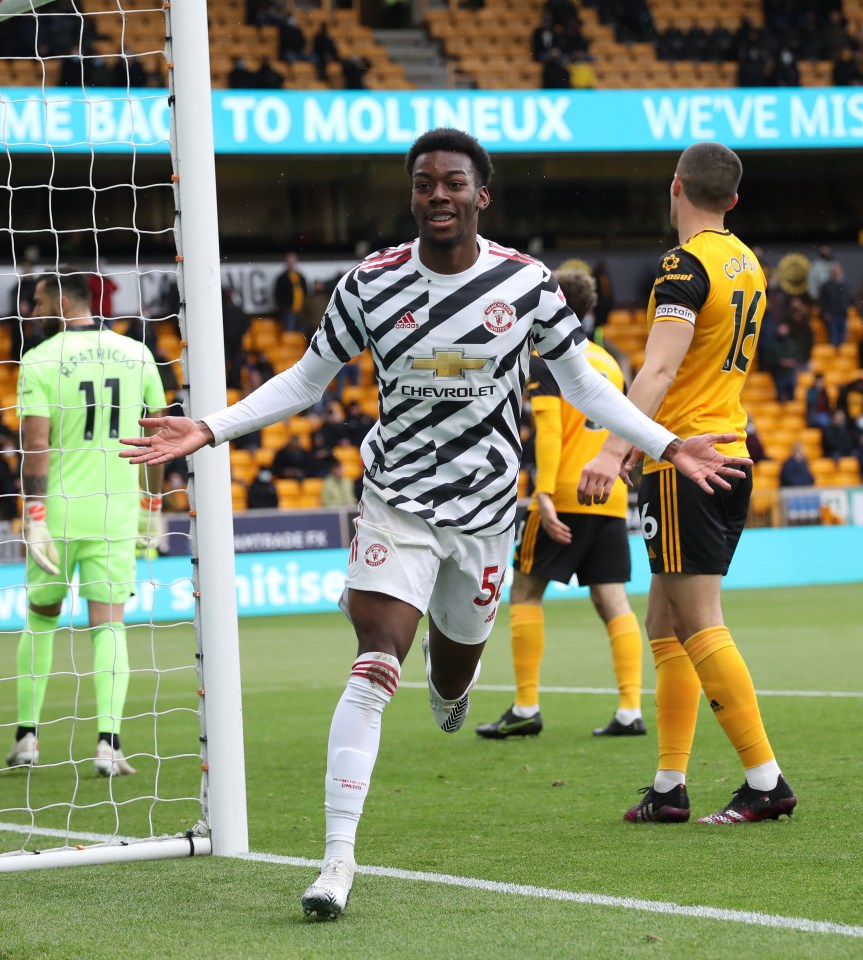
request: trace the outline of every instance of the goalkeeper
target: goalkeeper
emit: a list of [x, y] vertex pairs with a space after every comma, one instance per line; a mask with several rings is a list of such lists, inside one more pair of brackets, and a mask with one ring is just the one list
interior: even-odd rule
[[38, 728], [52, 662], [54, 632], [76, 568], [79, 575], [81, 597], [87, 598], [92, 644], [98, 738], [94, 762], [99, 775], [134, 774], [120, 747], [120, 731], [129, 679], [129, 663], [123, 613], [126, 600], [134, 593], [136, 545], [148, 548], [161, 532], [161, 466], [140, 471], [116, 455], [121, 448], [119, 437], [136, 431], [141, 410], [157, 411], [165, 407], [165, 397], [156, 363], [149, 349], [137, 341], [113, 332], [92, 319], [87, 275], [64, 268], [42, 276], [36, 284], [34, 315], [42, 317], [47, 339], [24, 355], [19, 373], [18, 402], [22, 434], [23, 533], [27, 549], [27, 623], [19, 641], [17, 667], [18, 726], [14, 745], [6, 760], [10, 766], [33, 765], [39, 758]]

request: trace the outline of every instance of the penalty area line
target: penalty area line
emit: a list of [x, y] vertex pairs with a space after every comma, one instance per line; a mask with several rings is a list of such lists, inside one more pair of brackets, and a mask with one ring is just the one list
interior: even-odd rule
[[[863, 939], [863, 927], [810, 919], [697, 905], [689, 906], [675, 903], [570, 891], [514, 883], [490, 881], [476, 878], [375, 866], [357, 865], [357, 874], [428, 883], [526, 897], [595, 906], [603, 906], [671, 916], [679, 916], [810, 933], [830, 934]], [[0, 822], [0, 833], [5, 832], [64, 839], [67, 843], [71, 841], [86, 841], [98, 843], [132, 842], [137, 838], [121, 837], [116, 835], [66, 831], [61, 829], [39, 828], [21, 824]], [[234, 859], [305, 868], [321, 868], [320, 860], [266, 853], [252, 852], [238, 855]]]
[[[443, 885], [518, 896], [595, 906], [604, 906], [672, 916], [680, 916], [811, 933], [839, 935], [863, 939], [863, 926], [853, 926], [833, 922], [698, 905], [688, 906], [675, 903], [570, 891], [512, 883], [491, 881], [468, 877], [383, 867], [358, 865], [355, 871], [360, 874]], [[253, 852], [237, 857], [242, 859], [301, 867], [320, 868], [322, 861], [303, 858]]]

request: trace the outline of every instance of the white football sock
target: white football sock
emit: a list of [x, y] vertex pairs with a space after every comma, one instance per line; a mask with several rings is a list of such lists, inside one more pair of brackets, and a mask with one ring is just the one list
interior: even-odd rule
[[523, 706], [513, 705], [512, 710], [513, 714], [519, 718], [526, 719], [533, 717], [539, 712], [539, 705]]
[[686, 774], [681, 770], [658, 770], [654, 779], [653, 790], [664, 794], [679, 785], [685, 785], [686, 781]]
[[745, 770], [745, 777], [749, 786], [756, 790], [772, 791], [777, 785], [779, 776], [781, 772], [775, 759]]
[[396, 657], [381, 653], [368, 653], [360, 656], [354, 663], [347, 685], [334, 713], [330, 730], [325, 781], [326, 847], [325, 858], [336, 854], [336, 847], [331, 852], [331, 844], [346, 843], [353, 847], [379, 746], [382, 712], [394, 694], [400, 678], [400, 666]]
[[640, 708], [631, 708], [625, 709], [621, 708], [616, 711], [615, 716], [619, 723], [625, 726], [629, 726], [631, 724], [637, 719], [641, 718], [642, 714]]

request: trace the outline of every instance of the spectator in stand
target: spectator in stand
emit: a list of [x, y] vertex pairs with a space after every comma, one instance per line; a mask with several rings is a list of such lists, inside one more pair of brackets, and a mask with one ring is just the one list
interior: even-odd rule
[[250, 326], [250, 318], [245, 313], [241, 305], [239, 294], [230, 287], [222, 287], [222, 304], [223, 330], [227, 380], [227, 387], [237, 389], [241, 388], [240, 371], [241, 361], [243, 356], [242, 345], [243, 338]]
[[41, 322], [33, 316], [35, 301], [35, 290], [37, 278], [33, 272], [33, 264], [29, 258], [20, 263], [17, 280], [11, 288], [8, 310], [8, 317], [4, 318], [9, 328], [11, 337], [10, 358], [16, 362], [20, 360], [24, 353], [31, 349], [44, 339]]
[[780, 50], [779, 55], [774, 65], [769, 85], [780, 87], [796, 87], [800, 85], [800, 75], [798, 66], [794, 55], [790, 49], [785, 47]]
[[304, 297], [302, 308], [299, 315], [299, 327], [305, 338], [309, 341], [320, 324], [330, 298], [323, 280], [317, 279], [312, 282], [311, 288]]
[[543, 9], [543, 18], [547, 15], [550, 19], [553, 26], [559, 26], [563, 27], [573, 23], [580, 27], [580, 20], [576, 6], [571, 0], [547, 0]]
[[797, 442], [793, 446], [791, 454], [783, 463], [780, 473], [780, 487], [813, 487], [815, 482], [812, 474], [801, 443]]
[[329, 465], [329, 469], [323, 481], [320, 496], [321, 507], [334, 507], [345, 506], [356, 507], [357, 500], [354, 482], [345, 475], [344, 466], [339, 460], [332, 458]]
[[18, 514], [18, 497], [20, 489], [20, 459], [17, 452], [17, 440], [6, 434], [0, 434], [0, 521], [10, 521], [16, 519]]
[[544, 62], [552, 51], [557, 45], [557, 36], [554, 28], [551, 14], [546, 11], [543, 15], [541, 23], [533, 31], [531, 42], [531, 54], [534, 61]]
[[863, 434], [863, 377], [857, 377], [840, 389], [837, 399], [837, 408], [843, 410], [850, 425], [857, 432]]
[[823, 429], [830, 423], [833, 409], [823, 373], [816, 373], [812, 384], [806, 392], [806, 427]]
[[146, 68], [140, 57], [131, 47], [125, 46], [123, 58], [117, 62], [114, 72], [114, 84], [121, 87], [138, 88], [154, 86], [154, 78]]
[[578, 51], [574, 53], [572, 62], [569, 67], [570, 85], [573, 89], [595, 89], [597, 85], [597, 78], [589, 57], [585, 52]]
[[557, 40], [556, 44], [563, 54], [564, 59], [569, 59], [581, 54], [589, 59], [590, 42], [583, 34], [577, 22], [573, 21], [561, 27], [556, 32]]
[[820, 33], [821, 47], [821, 57], [834, 61], [840, 58], [844, 50], [854, 46], [854, 42], [848, 31], [847, 21], [841, 10], [834, 10], [830, 14], [826, 23], [822, 28]]
[[773, 341], [762, 353], [763, 366], [771, 373], [776, 387], [776, 398], [781, 404], [793, 400], [798, 376], [803, 363], [798, 345], [791, 336], [787, 322], [780, 322], [777, 327], [776, 335]]
[[830, 342], [837, 349], [845, 342], [847, 335], [848, 310], [851, 302], [850, 292], [845, 282], [845, 275], [841, 265], [837, 260], [831, 264], [829, 279], [820, 286], [819, 303], [822, 319], [826, 325]]
[[336, 402], [331, 402], [326, 405], [323, 421], [318, 432], [321, 436], [325, 447], [330, 450], [346, 441], [350, 442], [346, 420], [345, 413], [340, 403]]
[[381, 9], [381, 26], [385, 29], [405, 29], [410, 25], [411, 13], [411, 8], [409, 0], [382, 0]]
[[757, 431], [756, 425], [750, 416], [748, 417], [746, 427], [746, 443], [750, 459], [755, 463], [770, 459], [764, 448], [763, 443]]
[[235, 56], [232, 68], [228, 75], [227, 79], [228, 87], [232, 89], [252, 89], [255, 84], [255, 76], [247, 67], [245, 61], [241, 58]]
[[817, 256], [810, 265], [807, 282], [807, 292], [812, 303], [819, 303], [821, 288], [830, 278], [832, 267], [835, 262], [834, 254], [829, 246], [821, 245], [818, 249]]
[[288, 252], [285, 257], [285, 269], [276, 278], [273, 289], [273, 297], [277, 311], [286, 331], [298, 331], [300, 326], [299, 321], [299, 316], [302, 310], [307, 290], [307, 282], [304, 276], [297, 268], [297, 255], [293, 252]]
[[838, 408], [833, 412], [830, 424], [822, 429], [822, 447], [824, 456], [837, 461], [843, 457], [854, 455], [857, 444], [856, 432], [850, 427], [844, 410]]
[[97, 267], [98, 272], [89, 275], [89, 282], [91, 297], [91, 313], [98, 322], [99, 319], [108, 320], [114, 316], [113, 296], [119, 288], [115, 281], [109, 276], [105, 276], [101, 271], [106, 265], [103, 259], [101, 270]]
[[258, 89], [281, 89], [284, 85], [284, 77], [277, 71], [273, 67], [268, 57], [264, 57], [261, 61], [258, 70], [253, 73], [253, 86]]
[[317, 430], [311, 436], [311, 449], [309, 453], [309, 476], [322, 478], [326, 475], [329, 469], [330, 462], [333, 458], [332, 449], [327, 443], [321, 430]]
[[309, 60], [310, 58], [306, 50], [307, 41], [304, 33], [297, 20], [296, 15], [292, 13], [279, 22], [279, 59], [291, 63]]
[[801, 297], [793, 296], [787, 299], [784, 311], [784, 316], [780, 316], [788, 325], [791, 337], [797, 345], [802, 367], [808, 368], [810, 364], [814, 338], [812, 328], [809, 304]]
[[847, 86], [863, 84], [863, 72], [860, 67], [859, 58], [850, 46], [844, 46], [837, 57], [833, 62], [832, 81], [833, 86]]
[[556, 47], [551, 50], [543, 64], [542, 75], [542, 89], [569, 89], [571, 85], [570, 73], [568, 67], [563, 61], [561, 51]]
[[327, 79], [327, 67], [329, 63], [339, 61], [340, 57], [335, 43], [329, 31], [326, 23], [322, 23], [312, 39], [312, 59], [316, 66], [318, 79], [325, 83]]
[[656, 36], [656, 31], [652, 15], [647, 4], [646, 0], [617, 0], [612, 5], [615, 24], [615, 35], [618, 42], [626, 43], [637, 42], [651, 42]]
[[275, 453], [271, 467], [274, 476], [279, 479], [294, 479], [300, 481], [314, 473], [310, 452], [303, 447], [300, 437], [296, 434], [292, 434], [285, 445]]
[[762, 48], [756, 45], [746, 46], [738, 61], [737, 86], [743, 88], [770, 86], [769, 74], [772, 69], [770, 59]]
[[248, 488], [247, 503], [248, 509], [278, 509], [278, 494], [273, 479], [272, 472], [268, 469], [261, 469]]
[[371, 63], [367, 58], [355, 55], [351, 55], [342, 60], [343, 88], [348, 90], [366, 89], [365, 79], [365, 75], [371, 67]]
[[247, 351], [242, 357], [240, 371], [240, 380], [241, 388], [245, 394], [252, 392], [274, 376], [274, 368], [266, 356], [256, 351]]
[[366, 435], [374, 424], [374, 419], [365, 413], [359, 401], [354, 400], [347, 404], [345, 412], [345, 421], [348, 440], [353, 446], [360, 447]]

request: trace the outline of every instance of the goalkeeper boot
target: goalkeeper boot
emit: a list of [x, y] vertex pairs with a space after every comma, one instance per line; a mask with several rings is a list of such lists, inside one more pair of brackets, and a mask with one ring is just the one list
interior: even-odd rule
[[11, 751], [7, 756], [7, 764], [12, 767], [19, 766], [34, 766], [38, 762], [39, 754], [39, 746], [37, 738], [34, 732], [28, 732], [16, 741]]
[[600, 728], [596, 728], [592, 731], [594, 736], [638, 736], [646, 734], [646, 728], [642, 718], [638, 717], [628, 724], [622, 724], [615, 715], [606, 726]]
[[422, 648], [425, 662], [429, 688], [429, 695], [431, 710], [438, 725], [445, 732], [457, 732], [463, 725], [469, 710], [469, 693], [479, 678], [481, 665], [478, 661], [473, 678], [464, 693], [455, 701], [446, 700], [440, 696], [434, 687], [431, 678], [431, 666], [429, 648], [429, 634], [426, 633], [422, 641]]
[[122, 775], [132, 775], [136, 773], [136, 769], [131, 766], [126, 759], [121, 749], [113, 747], [111, 743], [101, 739], [97, 745], [94, 761], [96, 770], [99, 775], [111, 777]]
[[790, 817], [797, 804], [797, 799], [789, 785], [780, 775], [776, 786], [772, 791], [756, 790], [745, 782], [734, 794], [728, 805], [713, 813], [697, 819], [697, 823], [724, 824], [736, 824], [748, 822], [758, 822], [769, 819], [776, 820], [784, 814]]
[[623, 819], [629, 822], [645, 822], [674, 823], [687, 822], [690, 817], [690, 804], [685, 784], [680, 784], [666, 792], [658, 792], [652, 786], [643, 788], [639, 792], [645, 795], [643, 799], [625, 813]]
[[541, 715], [539, 711], [529, 717], [521, 717], [515, 714], [511, 706], [497, 721], [477, 726], [476, 733], [480, 736], [487, 739], [502, 739], [515, 736], [525, 737], [538, 735], [543, 727]]
[[354, 860], [341, 857], [332, 857], [323, 863], [320, 874], [313, 884], [306, 889], [302, 896], [302, 904], [304, 915], [309, 916], [315, 913], [321, 919], [335, 920], [345, 909], [350, 897], [355, 869]]

